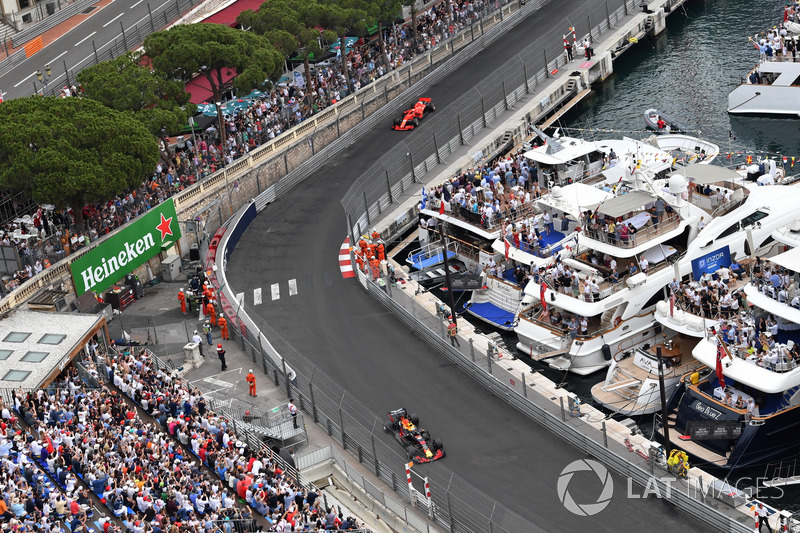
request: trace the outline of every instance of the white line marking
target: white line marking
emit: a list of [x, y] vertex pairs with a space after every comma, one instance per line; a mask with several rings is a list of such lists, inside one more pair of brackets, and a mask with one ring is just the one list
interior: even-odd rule
[[94, 31], [96, 32], [93, 32], [83, 39], [78, 42], [74, 45], [76, 47], [84, 42], [96, 34], [98, 32]]
[[261, 288], [258, 288], [254, 289], [254, 305], [259, 305], [263, 302], [262, 299], [262, 290]]
[[279, 299], [280, 297], [280, 288], [278, 283], [276, 283], [271, 285], [271, 297], [273, 301]]
[[[216, 375], [218, 376], [224, 374], [230, 373], [237, 372], [241, 375], [243, 367], [239, 367], [237, 368], [220, 372], [219, 371]], [[190, 383], [195, 383], [211, 379], [216, 379], [211, 377], [210, 377], [208, 378], [200, 378], [196, 380], [190, 381]], [[225, 383], [229, 383], [227, 382], [222, 382]]]
[[135, 3], [130, 6], [131, 9], [142, 3], [145, 0], [139, 0], [139, 1]]
[[117, 16], [112, 19], [102, 26], [104, 28], [110, 25], [110, 24], [118, 19], [124, 15], [124, 11], [123, 13], [121, 13]]
[[289, 289], [289, 296], [293, 296], [297, 294], [297, 284], [296, 279], [291, 279], [288, 281]]
[[208, 377], [202, 380], [211, 384], [219, 387], [230, 388], [235, 387], [235, 384], [222, 380], [217, 379], [212, 377]]
[[33, 73], [16, 84], [14, 85], [15, 89], [17, 87], [32, 77], [36, 75], [36, 72], [33, 72]]
[[58, 56], [54, 58], [48, 63], [46, 64], [51, 65], [55, 62], [55, 61], [65, 55], [66, 55], [67, 51], [64, 51]]

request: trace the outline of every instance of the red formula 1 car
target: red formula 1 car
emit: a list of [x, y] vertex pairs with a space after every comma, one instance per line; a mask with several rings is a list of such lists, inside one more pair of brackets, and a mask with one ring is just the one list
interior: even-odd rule
[[398, 441], [405, 449], [409, 459], [418, 464], [431, 462], [442, 458], [446, 455], [442, 442], [435, 439], [431, 439], [428, 431], [418, 427], [419, 420], [415, 414], [409, 415], [403, 407], [389, 412], [389, 421], [383, 425], [386, 432], [392, 432]]
[[430, 98], [419, 98], [419, 100], [409, 109], [403, 112], [403, 116], [399, 118], [395, 118], [394, 123], [392, 127], [394, 130], [403, 131], [414, 129], [422, 118], [429, 113], [435, 111], [435, 106]]

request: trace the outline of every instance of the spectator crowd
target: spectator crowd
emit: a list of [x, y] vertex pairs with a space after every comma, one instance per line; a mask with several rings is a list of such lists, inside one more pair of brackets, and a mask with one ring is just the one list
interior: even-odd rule
[[[277, 464], [269, 447], [254, 451], [241, 442], [226, 420], [209, 410], [202, 395], [181, 379], [157, 370], [146, 352], [119, 351], [112, 345], [107, 355], [99, 355], [95, 342], [91, 346], [92, 357], [84, 355], [81, 364], [84, 378], [96, 386], [87, 389], [75, 366], [67, 367], [50, 389], [31, 392], [14, 391], [12, 405], [1, 404], [3, 421], [0, 430], [0, 514], [14, 531], [62, 532], [64, 523], [72, 533], [102, 529], [104, 533], [120, 531], [112, 520], [92, 523], [94, 501], [99, 500], [109, 513], [121, 519], [130, 533], [235, 532], [262, 530], [255, 519], [258, 514], [265, 518], [269, 531], [306, 531], [339, 530], [366, 531], [356, 519], [322, 506], [323, 498], [312, 490], [303, 489]], [[60, 486], [54, 487], [44, 469]]]
[[[269, 93], [252, 100], [249, 105], [223, 117], [225, 130], [225, 147], [215, 124], [195, 138], [196, 146], [190, 138], [167, 152], [151, 177], [139, 186], [109, 200], [85, 205], [81, 216], [86, 222], [84, 230], [77, 225], [76, 214], [70, 209], [56, 211], [38, 206], [20, 222], [9, 222], [0, 227], [0, 245], [13, 245], [19, 253], [21, 269], [4, 277], [0, 286], [0, 297], [5, 295], [52, 264], [129, 221], [145, 211], [248, 153], [352, 93], [357, 91], [476, 21], [491, 9], [499, 7], [499, 3], [482, 0], [457, 0], [450, 3], [450, 14], [443, 1], [416, 14], [416, 41], [410, 21], [386, 29], [385, 34], [387, 65], [383, 59], [377, 40], [361, 41], [346, 53], [351, 84], [348, 88], [341, 66], [341, 57], [315, 67], [311, 80], [300, 84], [292, 82], [277, 85]], [[81, 97], [81, 88], [73, 86], [62, 89], [61, 97]]]

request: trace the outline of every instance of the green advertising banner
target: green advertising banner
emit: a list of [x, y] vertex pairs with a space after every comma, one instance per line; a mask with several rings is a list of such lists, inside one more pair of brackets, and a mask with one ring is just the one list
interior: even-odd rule
[[160, 252], [165, 247], [178, 240], [181, 234], [173, 200], [169, 199], [156, 207], [151, 209], [109, 239], [71, 263], [71, 271], [77, 295], [90, 291], [100, 292], [112, 286], [123, 277]]

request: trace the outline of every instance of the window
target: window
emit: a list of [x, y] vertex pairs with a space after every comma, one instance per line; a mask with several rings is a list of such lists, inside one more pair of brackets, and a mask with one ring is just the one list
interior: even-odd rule
[[38, 342], [40, 344], [57, 345], [61, 343], [66, 337], [66, 335], [56, 334], [52, 334], [48, 333], [43, 336]]
[[50, 353], [45, 352], [29, 351], [21, 359], [21, 361], [31, 363], [38, 363], [44, 360]]
[[8, 358], [13, 352], [12, 350], [0, 350], [0, 360], [4, 360]]
[[5, 374], [2, 380], [7, 381], [21, 382], [25, 380], [31, 373], [31, 371], [11, 370]]
[[733, 234], [739, 231], [740, 227], [738, 222], [729, 227], [720, 234], [718, 238], [722, 238]]
[[11, 332], [4, 338], [4, 342], [21, 343], [27, 340], [31, 333], [21, 332]]
[[741, 220], [741, 224], [742, 228], [750, 226], [756, 222], [768, 216], [768, 214], [761, 211], [757, 211], [746, 217]]

